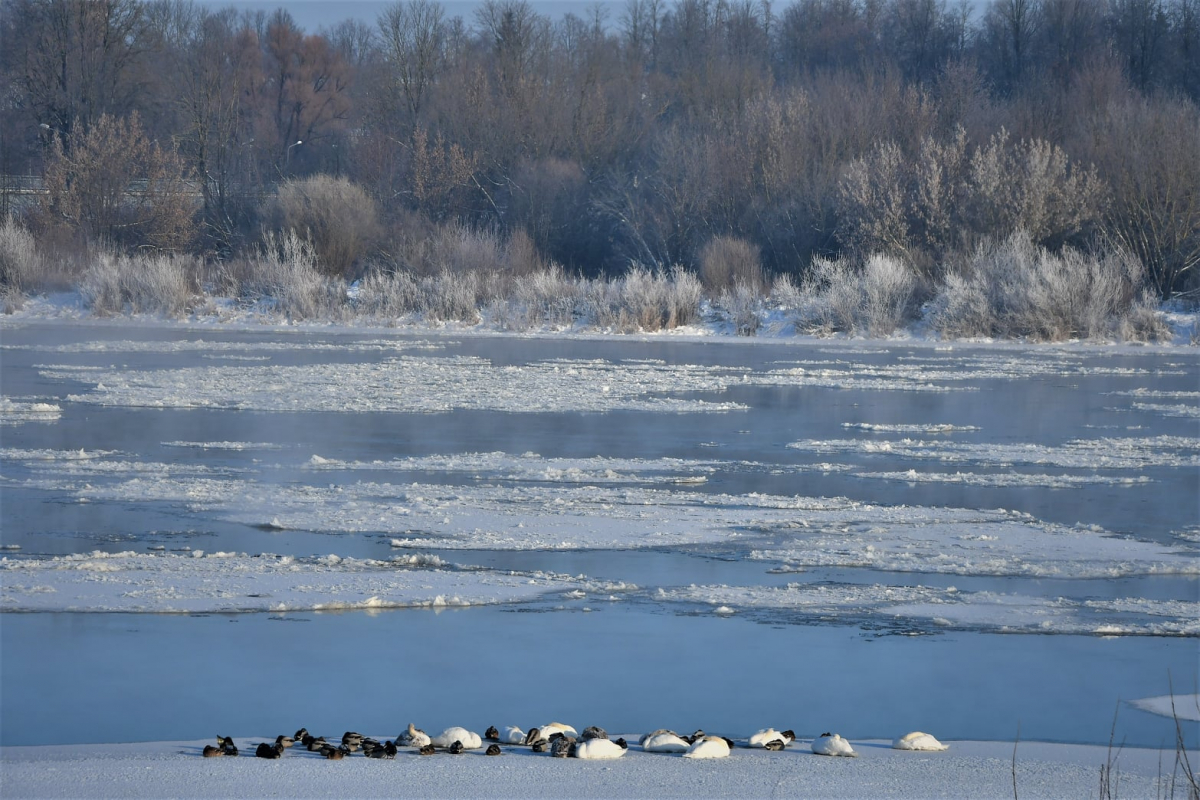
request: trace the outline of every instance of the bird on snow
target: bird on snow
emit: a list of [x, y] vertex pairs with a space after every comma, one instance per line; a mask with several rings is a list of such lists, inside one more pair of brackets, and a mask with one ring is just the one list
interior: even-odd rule
[[786, 746], [795, 740], [795, 734], [790, 730], [781, 732], [771, 728], [767, 728], [759, 731], [750, 737], [747, 746], [760, 748], [765, 747], [769, 742], [777, 740], [781, 742]]
[[396, 743], [406, 746], [411, 746], [419, 748], [431, 743], [430, 737], [422, 730], [415, 727], [413, 723], [409, 723], [405, 732], [396, 738]]
[[277, 759], [282, 757], [284, 750], [283, 745], [260, 743], [256, 749], [256, 757], [268, 759]]
[[696, 740], [687, 751], [682, 754], [684, 758], [704, 759], [729, 757], [731, 749], [728, 740], [718, 736], [704, 736]]
[[948, 745], [943, 744], [932, 735], [918, 731], [914, 731], [896, 739], [892, 745], [894, 749], [916, 751], [944, 751], [949, 749]]
[[854, 751], [849, 742], [838, 734], [826, 732], [812, 742], [811, 748], [813, 753], [822, 755], [835, 756], [857, 757], [858, 753]]
[[691, 745], [673, 732], [663, 730], [651, 733], [642, 739], [641, 744], [644, 751], [648, 752], [685, 753]]
[[442, 748], [449, 748], [455, 741], [459, 742], [464, 749], [477, 749], [482, 747], [482, 740], [479, 735], [464, 728], [455, 726], [448, 728], [436, 736], [431, 738], [431, 745]]
[[622, 757], [627, 751], [615, 742], [605, 738], [594, 738], [580, 742], [574, 746], [574, 757], [582, 759], [612, 759]]

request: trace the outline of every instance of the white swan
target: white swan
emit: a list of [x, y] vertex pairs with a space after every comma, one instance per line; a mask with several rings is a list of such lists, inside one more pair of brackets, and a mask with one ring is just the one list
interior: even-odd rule
[[896, 739], [892, 745], [894, 749], [916, 751], [943, 751], [948, 750], [949, 746], [942, 743], [933, 736], [919, 731], [914, 731]]
[[511, 744], [523, 744], [526, 736], [526, 731], [516, 726], [507, 726], [502, 732], [501, 737], [502, 741]]
[[482, 739], [478, 734], [461, 727], [450, 727], [431, 739], [430, 743], [439, 748], [448, 748], [456, 741], [460, 742], [464, 749], [478, 749], [482, 747]]
[[626, 750], [612, 740], [596, 738], [583, 741], [576, 744], [575, 749], [575, 757], [582, 759], [615, 759], [625, 755]]
[[824, 733], [813, 741], [811, 748], [813, 753], [823, 755], [857, 757], [858, 753], [854, 751], [849, 742], [838, 734]]
[[644, 751], [649, 752], [683, 753], [689, 749], [690, 745], [680, 737], [670, 732], [654, 733], [642, 741], [642, 747]]
[[430, 737], [423, 731], [415, 727], [413, 723], [409, 723], [405, 732], [398, 736], [396, 740], [398, 744], [412, 746], [419, 748], [431, 743]]
[[683, 754], [684, 758], [721, 758], [730, 756], [730, 748], [728, 742], [719, 736], [705, 736], [697, 741]]
[[786, 746], [794, 741], [794, 734], [790, 731], [781, 732], [771, 728], [767, 728], [759, 731], [750, 737], [748, 743], [749, 747], [764, 748], [768, 742], [775, 740], [779, 740]]
[[539, 727], [540, 737], [548, 740], [554, 733], [561, 733], [565, 735], [578, 737], [577, 731], [571, 726], [561, 723], [553, 722]]

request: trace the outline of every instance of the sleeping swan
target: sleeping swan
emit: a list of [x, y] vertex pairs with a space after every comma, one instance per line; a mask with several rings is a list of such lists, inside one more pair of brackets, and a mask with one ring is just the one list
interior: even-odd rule
[[854, 751], [849, 742], [839, 735], [834, 733], [824, 733], [813, 741], [811, 746], [812, 752], [820, 755], [839, 756], [857, 757], [858, 753]]
[[478, 749], [482, 747], [482, 738], [477, 734], [461, 727], [450, 727], [431, 739], [430, 743], [438, 748], [449, 748], [455, 741], [460, 742], [464, 749]]
[[625, 755], [626, 750], [614, 741], [602, 738], [593, 738], [574, 744], [574, 756], [581, 759], [615, 759]]
[[771, 728], [767, 728], [759, 731], [750, 737], [748, 744], [750, 747], [763, 748], [770, 742], [774, 740], [778, 740], [782, 742], [784, 746], [792, 743], [795, 739], [795, 734], [790, 730], [781, 732]]
[[948, 745], [943, 744], [932, 735], [918, 731], [914, 731], [896, 739], [892, 745], [894, 749], [916, 751], [943, 751], [948, 750]]
[[683, 755], [684, 758], [691, 758], [700, 759], [728, 757], [731, 751], [728, 741], [718, 736], [705, 736], [696, 741]]
[[641, 742], [644, 751], [649, 752], [684, 753], [689, 749], [690, 745], [674, 733], [667, 731], [663, 731], [651, 734]]

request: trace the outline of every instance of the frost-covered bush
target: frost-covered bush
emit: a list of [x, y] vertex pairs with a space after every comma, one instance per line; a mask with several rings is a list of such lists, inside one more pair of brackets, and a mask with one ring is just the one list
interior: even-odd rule
[[84, 302], [95, 314], [154, 313], [178, 316], [186, 312], [198, 290], [194, 276], [198, 274], [199, 267], [195, 259], [189, 256], [158, 254], [129, 257], [109, 252], [100, 252], [84, 272], [79, 289]]
[[739, 283], [732, 288], [722, 291], [717, 303], [727, 313], [737, 335], [744, 336], [755, 336], [762, 322], [761, 312], [763, 307], [762, 297], [757, 289], [744, 283]]
[[713, 294], [731, 291], [738, 292], [737, 286], [743, 286], [759, 294], [766, 283], [758, 248], [746, 239], [730, 236], [716, 236], [708, 241], [700, 251], [699, 262], [700, 279], [705, 290]]
[[947, 276], [929, 309], [929, 320], [934, 329], [946, 337], [1020, 337], [1040, 341], [1056, 341], [1075, 338], [1102, 338], [1125, 334], [1138, 339], [1159, 338], [1161, 330], [1150, 314], [1142, 293], [1145, 272], [1140, 260], [1119, 249], [1093, 255], [1066, 247], [1058, 255], [1034, 244], [1029, 235], [1020, 230], [1002, 242], [979, 245], [965, 265]]
[[580, 302], [584, 319], [592, 325], [624, 331], [642, 330], [650, 331], [690, 324], [698, 318], [702, 289], [698, 278], [680, 267], [673, 268], [669, 274], [654, 273], [634, 265], [624, 277], [610, 281], [600, 280], [588, 282]]
[[22, 294], [39, 281], [44, 272], [44, 259], [32, 234], [9, 215], [0, 222], [0, 300], [6, 313], [20, 309]]
[[405, 271], [386, 272], [374, 271], [367, 274], [360, 283], [355, 309], [360, 313], [370, 317], [393, 318], [420, 311], [421, 290], [418, 283], [412, 275]]
[[835, 260], [815, 258], [800, 293], [806, 297], [797, 314], [797, 327], [807, 331], [826, 334], [836, 332], [875, 336], [890, 335], [905, 324], [912, 314], [918, 279], [905, 262], [890, 256], [876, 254], [871, 256], [860, 266], [847, 258]]
[[358, 263], [374, 245], [379, 236], [378, 212], [375, 202], [363, 188], [344, 178], [325, 175], [316, 175], [311, 177], [287, 181], [280, 186], [268, 211], [279, 230], [291, 230], [308, 241], [317, 257], [317, 269], [327, 275], [350, 278]]
[[421, 310], [429, 322], [456, 321], [474, 324], [480, 321], [479, 309], [482, 290], [486, 282], [482, 273], [473, 271], [454, 272], [447, 269], [436, 275], [422, 278], [420, 282], [421, 298]]
[[498, 301], [492, 309], [494, 321], [502, 327], [511, 330], [527, 330], [533, 326], [565, 327], [573, 324], [582, 293], [580, 283], [567, 277], [558, 265], [550, 268], [519, 276], [511, 280], [508, 296]]
[[252, 299], [269, 302], [276, 312], [290, 319], [343, 319], [346, 312], [346, 285], [342, 279], [325, 277], [319, 272], [319, 259], [312, 244], [291, 230], [279, 238], [269, 233], [260, 252], [248, 260], [243, 289]]

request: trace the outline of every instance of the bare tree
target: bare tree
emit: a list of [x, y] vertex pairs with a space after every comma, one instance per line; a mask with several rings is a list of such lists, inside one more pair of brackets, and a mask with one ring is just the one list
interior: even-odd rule
[[378, 23], [385, 61], [389, 69], [395, 98], [405, 106], [410, 125], [417, 124], [428, 94], [443, 66], [443, 53], [446, 31], [443, 6], [432, 0], [401, 0], [383, 11], [379, 16]]
[[139, 87], [134, 80], [134, 66], [143, 53], [144, 5], [136, 0], [15, 0], [13, 12], [22, 35], [20, 40], [25, 99], [38, 121], [64, 134], [71, 132], [77, 123], [87, 128], [104, 113], [126, 114], [137, 96]]
[[43, 218], [49, 225], [65, 225], [89, 237], [132, 246], [147, 245], [164, 249], [181, 249], [193, 239], [196, 204], [181, 161], [172, 151], [164, 150], [145, 136], [136, 112], [126, 120], [103, 115], [87, 129], [76, 125], [71, 148], [64, 147], [64, 137], [54, 135], [45, 169], [46, 196], [42, 208]]

